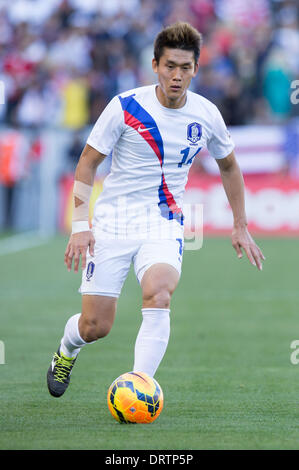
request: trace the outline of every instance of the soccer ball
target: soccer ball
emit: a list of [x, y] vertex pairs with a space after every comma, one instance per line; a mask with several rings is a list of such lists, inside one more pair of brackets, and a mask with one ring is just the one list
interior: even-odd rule
[[121, 423], [150, 423], [157, 419], [161, 412], [163, 407], [163, 392], [160, 386], [156, 380], [150, 377], [145, 372], [127, 372], [115, 379], [109, 388], [107, 397], [108, 407], [113, 417]]

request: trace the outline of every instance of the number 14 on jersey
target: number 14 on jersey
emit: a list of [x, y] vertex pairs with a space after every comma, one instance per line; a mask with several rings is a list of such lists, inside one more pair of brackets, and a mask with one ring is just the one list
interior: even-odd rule
[[189, 156], [191, 148], [190, 147], [184, 148], [186, 149], [181, 150], [180, 154], [184, 156], [183, 157], [182, 160], [178, 163], [178, 167], [181, 168], [183, 164], [184, 165], [191, 164], [194, 158], [199, 152], [201, 149], [201, 147], [198, 148], [195, 153], [191, 156]]

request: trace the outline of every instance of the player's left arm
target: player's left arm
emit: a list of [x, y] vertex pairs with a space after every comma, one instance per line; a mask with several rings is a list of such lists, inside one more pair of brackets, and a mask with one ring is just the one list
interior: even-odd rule
[[238, 258], [242, 258], [243, 254], [242, 249], [245, 252], [250, 262], [260, 270], [262, 270], [262, 262], [265, 258], [261, 250], [257, 245], [251, 236], [247, 228], [247, 219], [245, 209], [245, 196], [243, 176], [235, 156], [234, 151], [232, 151], [226, 158], [220, 159], [216, 159], [217, 164], [218, 164], [224, 188], [233, 213], [232, 245], [236, 251]]

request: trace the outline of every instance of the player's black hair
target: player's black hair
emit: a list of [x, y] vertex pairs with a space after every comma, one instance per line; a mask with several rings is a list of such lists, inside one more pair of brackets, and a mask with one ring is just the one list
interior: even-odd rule
[[163, 52], [164, 48], [179, 49], [190, 51], [194, 51], [194, 57], [195, 63], [197, 63], [200, 55], [200, 50], [202, 42], [202, 37], [200, 32], [198, 31], [187, 22], [177, 22], [163, 29], [157, 36], [155, 40], [154, 47], [154, 57], [158, 64]]

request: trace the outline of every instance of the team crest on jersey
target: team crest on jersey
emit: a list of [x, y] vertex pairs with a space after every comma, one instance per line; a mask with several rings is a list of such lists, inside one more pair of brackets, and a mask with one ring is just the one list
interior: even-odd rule
[[192, 143], [190, 144], [195, 144], [201, 139], [202, 133], [202, 127], [199, 123], [195, 122], [193, 122], [187, 126], [187, 139]]
[[87, 267], [86, 274], [86, 280], [89, 281], [90, 281], [91, 278], [94, 272], [95, 266], [96, 265], [92, 262], [89, 262]]

